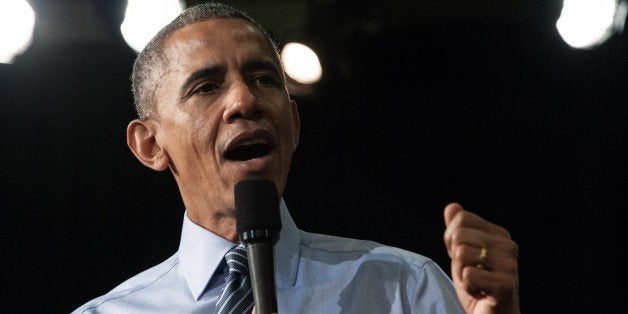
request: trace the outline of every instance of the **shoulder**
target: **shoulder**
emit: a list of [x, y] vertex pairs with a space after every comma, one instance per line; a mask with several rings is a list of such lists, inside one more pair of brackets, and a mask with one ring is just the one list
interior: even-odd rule
[[128, 279], [105, 294], [86, 303], [72, 312], [72, 314], [85, 313], [95, 313], [100, 312], [103, 307], [107, 308], [118, 303], [128, 302], [130, 299], [141, 298], [147, 293], [161, 286], [166, 278], [176, 274], [176, 269], [179, 263], [178, 255], [175, 254], [161, 263], [146, 270]]
[[301, 231], [301, 248], [308, 253], [319, 255], [333, 255], [341, 258], [344, 256], [349, 259], [376, 260], [387, 261], [416, 266], [421, 268], [426, 264], [433, 264], [432, 260], [426, 256], [400, 248], [387, 245], [372, 241], [312, 233]]
[[[418, 312], [443, 313], [461, 313], [453, 285], [449, 277], [438, 264], [428, 257], [408, 250], [371, 241], [347, 238], [303, 232], [301, 236], [300, 259], [299, 273], [304, 282], [314, 282], [313, 286], [326, 285], [330, 281], [343, 291], [350, 291], [351, 298], [360, 302], [351, 301], [349, 306], [357, 312], [369, 312], [365, 307], [377, 308], [383, 304], [398, 307], [400, 313], [405, 309], [418, 309]], [[374, 312], [391, 312], [391, 309]]]
[[112, 289], [110, 293], [114, 293], [119, 291], [134, 292], [150, 286], [157, 282], [166, 275], [173, 271], [179, 263], [179, 259], [177, 254], [175, 254], [159, 264], [148, 269], [128, 279], [113, 289]]

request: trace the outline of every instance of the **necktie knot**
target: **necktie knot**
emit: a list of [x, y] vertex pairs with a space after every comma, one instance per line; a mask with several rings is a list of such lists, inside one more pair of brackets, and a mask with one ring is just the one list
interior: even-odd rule
[[229, 275], [241, 274], [248, 275], [249, 271], [248, 270], [248, 261], [247, 254], [246, 250], [242, 244], [240, 244], [229, 251], [225, 254], [225, 258], [227, 265], [229, 269]]

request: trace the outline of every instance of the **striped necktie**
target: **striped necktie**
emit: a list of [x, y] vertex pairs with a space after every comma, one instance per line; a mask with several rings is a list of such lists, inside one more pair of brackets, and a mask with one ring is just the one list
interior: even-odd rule
[[226, 285], [216, 305], [217, 313], [221, 314], [226, 313], [250, 313], [254, 304], [252, 289], [249, 275], [247, 253], [242, 243], [225, 254], [225, 259], [229, 269], [228, 273], [225, 277]]

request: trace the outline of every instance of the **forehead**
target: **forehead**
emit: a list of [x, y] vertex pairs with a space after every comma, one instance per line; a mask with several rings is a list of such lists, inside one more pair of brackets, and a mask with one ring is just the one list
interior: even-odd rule
[[220, 18], [197, 22], [186, 26], [174, 32], [164, 43], [164, 49], [165, 55], [170, 64], [175, 63], [200, 63], [207, 62], [207, 58], [219, 59], [230, 56], [237, 57], [237, 53], [244, 54], [253, 54], [257, 57], [268, 57], [276, 60], [273, 48], [261, 32], [247, 21], [240, 19], [224, 19]]

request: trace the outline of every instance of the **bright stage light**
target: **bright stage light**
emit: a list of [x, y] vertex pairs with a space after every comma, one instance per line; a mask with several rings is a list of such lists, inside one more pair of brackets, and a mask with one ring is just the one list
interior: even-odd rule
[[322, 76], [322, 68], [318, 57], [314, 51], [305, 45], [298, 43], [287, 43], [283, 48], [281, 52], [281, 59], [285, 69], [286, 74], [295, 81], [301, 84], [312, 84], [318, 82]]
[[30, 45], [32, 41], [33, 30], [35, 22], [35, 13], [26, 0], [0, 0], [0, 63], [12, 63], [15, 57], [25, 51]]
[[120, 27], [123, 36], [128, 45], [137, 52], [141, 51], [157, 32], [184, 10], [186, 4], [179, 0], [128, 0], [125, 17]]
[[556, 24], [557, 29], [565, 42], [575, 48], [588, 49], [596, 46], [604, 42], [614, 33], [620, 19], [626, 18], [617, 13], [620, 6], [616, 0], [564, 0], [561, 14]]

